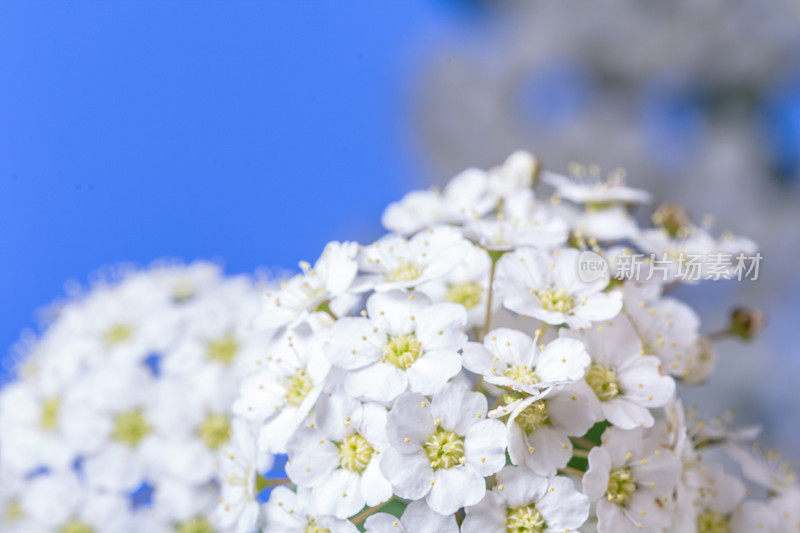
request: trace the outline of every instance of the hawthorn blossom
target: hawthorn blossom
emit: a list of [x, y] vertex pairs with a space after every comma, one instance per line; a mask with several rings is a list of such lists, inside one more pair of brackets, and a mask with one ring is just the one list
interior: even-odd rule
[[359, 256], [359, 268], [366, 273], [356, 284], [355, 289], [361, 290], [374, 289], [380, 291], [402, 288], [411, 288], [439, 278], [447, 274], [461, 262], [468, 252], [469, 244], [458, 231], [449, 227], [441, 226], [422, 231], [410, 239], [406, 239], [398, 235], [389, 235], [370, 245], [363, 248]]
[[496, 420], [487, 419], [487, 400], [482, 394], [471, 392], [464, 386], [453, 384], [433, 395], [430, 400], [420, 394], [406, 393], [395, 401], [388, 415], [387, 432], [390, 445], [381, 457], [381, 470], [399, 497], [414, 500], [424, 498], [431, 509], [442, 514], [451, 514], [461, 507], [478, 503], [485, 495], [485, 477], [495, 473], [505, 464], [506, 431], [502, 423]]
[[578, 339], [584, 343], [591, 359], [591, 363], [586, 370], [585, 379], [600, 404], [604, 417], [613, 424], [623, 429], [632, 429], [638, 427], [651, 427], [655, 421], [649, 409], [664, 406], [674, 394], [675, 384], [672, 378], [661, 373], [661, 363], [656, 356], [646, 355], [640, 340], [628, 319], [622, 315], [610, 321], [601, 323], [595, 327], [581, 331], [565, 330], [561, 332], [564, 337]]
[[263, 424], [260, 433], [259, 444], [265, 453], [279, 453], [284, 451], [286, 442], [310, 412], [323, 389], [331, 365], [322, 350], [326, 337], [325, 332], [311, 332], [306, 329], [288, 330], [273, 343], [263, 360], [262, 369], [244, 379], [241, 385], [239, 398], [234, 402], [232, 409], [234, 414], [250, 421]]
[[666, 530], [671, 522], [672, 494], [677, 483], [681, 468], [679, 460], [668, 450], [655, 447], [645, 439], [642, 429], [628, 430], [609, 428], [603, 434], [602, 445], [591, 450], [588, 457], [589, 468], [583, 477], [583, 491], [596, 506], [598, 522], [597, 533], [609, 533]]
[[573, 249], [557, 250], [551, 253], [529, 248], [521, 248], [500, 258], [497, 266], [496, 291], [504, 306], [517, 313], [539, 319], [550, 324], [559, 325], [565, 323], [571, 328], [587, 327], [593, 322], [610, 319], [619, 313], [622, 307], [622, 294], [618, 291], [602, 292], [608, 283], [608, 278], [601, 278], [591, 283], [584, 283], [578, 277], [578, 252]]
[[[337, 314], [347, 310], [348, 300], [346, 292], [352, 285], [358, 269], [357, 257], [358, 253], [358, 244], [354, 242], [331, 242], [325, 248], [313, 267], [304, 261], [300, 263], [302, 272], [281, 285], [279, 291], [268, 291], [264, 296], [264, 305], [258, 320], [262, 327], [273, 329], [295, 324], [313, 312], [320, 312], [327, 308]], [[341, 304], [346, 308], [340, 309]]]
[[588, 497], [576, 490], [571, 480], [561, 476], [546, 477], [537, 475], [521, 467], [507, 466], [496, 474], [493, 488], [480, 503], [465, 508], [466, 516], [461, 527], [461, 533], [477, 533], [501, 531], [555, 533], [577, 530], [587, 519], [590, 505]]
[[[491, 260], [486, 250], [471, 245], [465, 259], [444, 276], [421, 285], [419, 290], [429, 296], [433, 302], [448, 302], [460, 304], [467, 310], [467, 326], [472, 327], [482, 324], [485, 320], [491, 265]], [[496, 299], [493, 303], [493, 310], [498, 307]]]
[[424, 293], [397, 291], [375, 292], [368, 300], [365, 317], [343, 317], [333, 325], [325, 352], [333, 365], [347, 371], [344, 380], [344, 388], [351, 396], [385, 402], [391, 401], [407, 390], [423, 394], [431, 394], [439, 391], [462, 368], [459, 352], [467, 341], [465, 330], [468, 316], [463, 306], [452, 303], [433, 304]]
[[256, 499], [257, 495], [256, 483], [258, 472], [258, 450], [255, 436], [244, 420], [238, 419], [233, 422], [231, 439], [219, 456], [219, 469], [222, 486], [220, 497], [214, 516], [215, 521], [220, 527], [239, 533], [248, 533], [254, 529], [259, 518], [260, 508]]
[[381, 473], [379, 465], [380, 455], [388, 445], [386, 434], [386, 410], [382, 405], [372, 402], [363, 403], [348, 396], [340, 386], [322, 396], [316, 406], [315, 422], [298, 430], [287, 444], [287, 453], [289, 460], [286, 467], [287, 473], [294, 483], [302, 487], [312, 487], [312, 496], [320, 512], [343, 519], [355, 514], [365, 506], [374, 506], [392, 497], [392, 487]]

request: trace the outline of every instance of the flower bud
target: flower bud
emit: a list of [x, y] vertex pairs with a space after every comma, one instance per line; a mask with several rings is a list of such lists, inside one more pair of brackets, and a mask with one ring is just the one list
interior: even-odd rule
[[663, 228], [665, 232], [673, 238], [679, 237], [683, 237], [687, 234], [690, 223], [688, 215], [681, 207], [676, 204], [666, 203], [661, 206], [652, 216], [653, 223]]
[[766, 317], [764, 313], [760, 310], [752, 308], [737, 308], [732, 311], [730, 319], [729, 333], [745, 340], [750, 340], [756, 337], [764, 327]]

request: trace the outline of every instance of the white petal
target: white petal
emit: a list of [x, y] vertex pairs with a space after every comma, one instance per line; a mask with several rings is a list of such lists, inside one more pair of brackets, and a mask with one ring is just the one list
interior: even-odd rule
[[428, 395], [436, 393], [441, 390], [448, 380], [457, 374], [461, 369], [461, 357], [456, 351], [436, 351], [426, 352], [407, 369], [405, 373], [408, 379], [409, 389], [413, 392]]
[[588, 517], [590, 506], [589, 498], [576, 490], [572, 481], [568, 478], [560, 476], [554, 476], [549, 483], [550, 487], [542, 499], [536, 503], [537, 509], [542, 513], [549, 528], [554, 531], [575, 530], [583, 524]]
[[648, 409], [628, 400], [624, 396], [600, 403], [605, 417], [610, 423], [623, 429], [633, 429], [637, 427], [652, 427], [654, 420]]
[[435, 482], [425, 500], [432, 510], [445, 515], [453, 513], [461, 507], [478, 503], [485, 496], [485, 480], [471, 465], [466, 464], [450, 468], [435, 470]]
[[401, 521], [409, 533], [415, 532], [458, 533], [458, 528], [454, 515], [442, 515], [430, 509], [424, 501], [421, 500], [410, 503], [402, 514]]
[[345, 379], [345, 387], [348, 393], [353, 396], [383, 402], [391, 401], [406, 390], [408, 381], [405, 373], [393, 364], [379, 361], [366, 367], [349, 372]]
[[469, 506], [465, 508], [466, 515], [461, 526], [461, 533], [485, 533], [504, 532], [506, 527], [507, 513], [505, 502], [499, 496], [496, 491], [491, 491], [486, 494], [484, 499], [474, 506]]
[[288, 442], [286, 447], [289, 460], [286, 465], [286, 473], [294, 483], [301, 486], [311, 486], [316, 484], [338, 467], [338, 450], [335, 444], [328, 440], [322, 432], [315, 428], [300, 428]]
[[430, 463], [423, 453], [401, 454], [393, 448], [387, 448], [381, 455], [380, 465], [382, 474], [390, 481], [395, 493], [402, 498], [416, 500], [426, 495], [431, 488], [431, 483], [434, 479], [434, 472]]
[[557, 381], [576, 380], [582, 378], [586, 367], [590, 364], [591, 360], [583, 344], [575, 339], [559, 338], [546, 345], [544, 351], [539, 355], [536, 365], [536, 374], [542, 381]]
[[611, 458], [607, 450], [602, 447], [595, 447], [589, 452], [588, 463], [588, 468], [582, 479], [582, 484], [583, 492], [589, 497], [591, 501], [596, 501], [603, 497], [607, 490], [610, 472], [612, 467]]
[[392, 290], [383, 292], [376, 292], [367, 300], [367, 310], [370, 320], [391, 335], [398, 335], [412, 333], [416, 328], [416, 318], [430, 303], [429, 298], [422, 293], [411, 293], [401, 290]]
[[405, 393], [397, 399], [387, 417], [387, 423], [386, 430], [388, 439], [391, 445], [403, 453], [411, 453], [420, 450], [422, 445], [435, 430], [434, 418], [431, 412], [430, 404], [424, 396], [412, 393]]
[[320, 513], [337, 516], [335, 517], [343, 519], [355, 514], [365, 506], [365, 500], [360, 489], [361, 479], [357, 473], [341, 468], [334, 471], [323, 479], [313, 490], [314, 504]]
[[461, 305], [453, 303], [439, 303], [431, 306], [421, 312], [415, 317], [417, 325], [416, 334], [426, 351], [441, 350], [456, 351], [461, 350], [468, 339], [464, 331], [467, 321], [467, 314], [465, 308]]
[[351, 317], [343, 317], [336, 322], [332, 328], [330, 340], [325, 348], [325, 354], [334, 366], [346, 369], [354, 369], [363, 367], [380, 358], [382, 353], [381, 348], [385, 342], [385, 335], [379, 331], [374, 333], [374, 326], [371, 321], [365, 318]]
[[500, 470], [505, 463], [506, 433], [506, 426], [498, 420], [481, 420], [470, 427], [465, 436], [464, 447], [464, 456], [468, 464], [472, 465], [482, 476], [488, 476]]
[[486, 418], [488, 406], [486, 398], [483, 394], [471, 391], [466, 386], [459, 383], [450, 383], [438, 393], [432, 397], [431, 406], [431, 417], [441, 420], [441, 426], [460, 435], [465, 435], [471, 425]]

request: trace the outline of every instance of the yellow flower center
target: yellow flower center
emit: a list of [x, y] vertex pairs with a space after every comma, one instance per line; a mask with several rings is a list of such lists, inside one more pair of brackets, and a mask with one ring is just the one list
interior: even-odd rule
[[126, 444], [132, 447], [136, 446], [152, 429], [148, 423], [140, 409], [136, 409], [126, 412], [124, 412], [116, 416], [114, 420], [114, 428], [112, 434], [113, 439]]
[[291, 406], [296, 407], [300, 406], [303, 401], [312, 389], [312, 383], [308, 377], [306, 376], [304, 370], [298, 373], [285, 380], [284, 384], [286, 401]]
[[130, 327], [124, 324], [114, 324], [105, 332], [104, 339], [106, 346], [110, 347], [121, 343], [127, 340], [131, 337], [132, 331]]
[[718, 513], [709, 510], [705, 510], [697, 516], [697, 533], [729, 533], [731, 531], [728, 518]]
[[368, 465], [374, 452], [373, 448], [367, 440], [358, 433], [354, 433], [345, 437], [338, 447], [340, 464], [342, 468], [361, 474]]
[[25, 517], [25, 513], [20, 503], [15, 500], [11, 500], [7, 505], [5, 509], [2, 517], [5, 522], [9, 523], [14, 522], [21, 519]]
[[463, 305], [466, 309], [472, 309], [479, 305], [483, 291], [482, 287], [477, 282], [467, 282], [462, 284], [449, 285], [447, 290], [446, 301], [456, 303]]
[[534, 402], [519, 413], [515, 420], [525, 432], [529, 434], [549, 423], [547, 407], [544, 400], [540, 400], [535, 402]]
[[214, 533], [214, 530], [205, 517], [196, 517], [188, 521], [178, 524], [175, 528], [176, 533]]
[[509, 366], [505, 371], [503, 375], [517, 382], [528, 385], [534, 385], [540, 381], [537, 375], [531, 369], [524, 365], [516, 365], [512, 366]]
[[174, 287], [172, 297], [172, 301], [175, 303], [183, 303], [191, 299], [195, 296], [195, 290], [191, 285], [187, 284], [179, 284]]
[[523, 505], [507, 510], [506, 529], [506, 533], [541, 533], [547, 528], [546, 523], [543, 516], [533, 504]]
[[386, 280], [391, 282], [400, 281], [408, 281], [416, 279], [420, 276], [420, 272], [417, 266], [409, 262], [401, 262], [397, 268], [386, 274]]
[[388, 341], [383, 348], [383, 359], [393, 364], [403, 370], [407, 369], [419, 358], [422, 353], [421, 343], [416, 339], [415, 335], [412, 333], [403, 335], [389, 336]]
[[60, 405], [60, 400], [57, 398], [51, 398], [43, 401], [41, 405], [41, 410], [39, 424], [43, 430], [51, 431], [57, 428]]
[[434, 469], [444, 468], [445, 469], [461, 464], [464, 460], [464, 445], [463, 438], [451, 431], [445, 429], [441, 427], [437, 427], [436, 431], [429, 436], [423, 446], [429, 460]]
[[66, 523], [59, 531], [59, 533], [93, 533], [93, 529], [87, 525], [75, 519], [73, 519]]
[[302, 533], [331, 533], [330, 530], [318, 525], [313, 517], [310, 517], [307, 524], [304, 529]]
[[232, 335], [226, 335], [218, 339], [210, 341], [208, 345], [208, 355], [210, 359], [226, 365], [232, 362], [238, 351], [238, 343]]
[[574, 301], [565, 288], [548, 288], [535, 293], [544, 309], [557, 312], [566, 313], [574, 308]]
[[228, 442], [231, 432], [231, 425], [229, 420], [226, 416], [217, 414], [211, 414], [201, 423], [198, 429], [199, 435], [207, 447], [214, 451], [224, 444]]
[[608, 365], [598, 364], [592, 364], [589, 368], [586, 373], [585, 379], [587, 383], [601, 401], [608, 401], [613, 399], [618, 396], [621, 392], [616, 373]]
[[606, 496], [608, 500], [619, 505], [626, 505], [636, 488], [632, 473], [629, 468], [622, 467], [611, 470], [609, 475], [609, 479]]

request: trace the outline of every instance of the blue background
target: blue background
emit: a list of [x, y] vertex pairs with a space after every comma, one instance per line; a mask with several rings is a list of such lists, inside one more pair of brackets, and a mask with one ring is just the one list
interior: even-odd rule
[[427, 34], [445, 35], [463, 22], [458, 5], [432, 2], [287, 3], [225, 2], [23, 2], [0, 3], [0, 347], [10, 347], [23, 328], [36, 325], [35, 310], [62, 295], [65, 280], [83, 281], [100, 266], [124, 261], [145, 264], [157, 258], [224, 258], [227, 272], [251, 272], [259, 265], [294, 268], [299, 259], [314, 260], [328, 239], [370, 240], [380, 235], [379, 217], [383, 207], [405, 191], [424, 185], [409, 129], [410, 74], [416, 67], [411, 43], [425, 47]]

